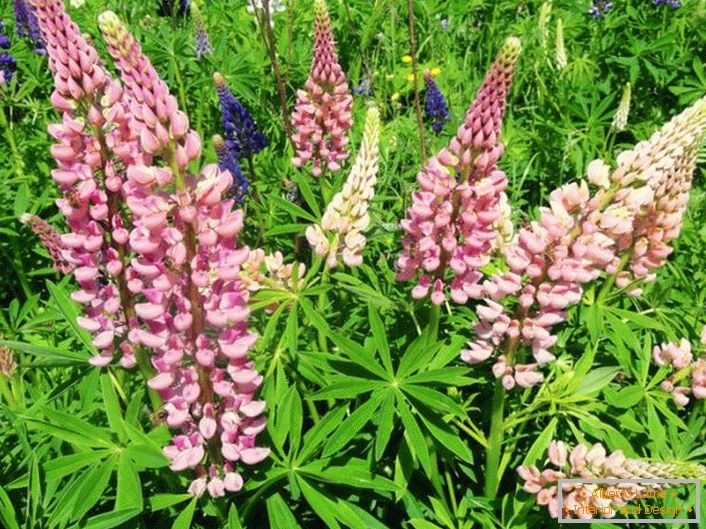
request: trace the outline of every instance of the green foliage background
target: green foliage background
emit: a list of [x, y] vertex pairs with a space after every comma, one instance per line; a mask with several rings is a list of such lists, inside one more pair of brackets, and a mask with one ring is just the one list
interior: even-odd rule
[[[169, 432], [148, 414], [142, 380], [121, 371], [99, 371], [85, 364], [93, 345], [73, 321], [78, 309], [70, 300], [71, 280], [55, 274], [44, 250], [17, 218], [27, 210], [60, 226], [46, 126], [58, 118], [48, 103], [51, 81], [45, 58], [35, 56], [27, 43], [14, 36], [11, 51], [19, 63], [18, 82], [0, 95], [0, 107], [7, 123], [0, 148], [0, 333], [21, 365], [0, 405], [0, 525], [13, 528], [194, 527], [416, 529], [491, 527], [542, 528], [556, 525], [518, 485], [515, 466], [542, 462], [550, 439], [600, 443], [631, 456], [706, 462], [704, 400], [679, 411], [658, 385], [665, 375], [650, 364], [652, 344], [687, 337], [695, 341], [706, 318], [706, 240], [703, 163], [696, 172], [692, 201], [673, 257], [641, 298], [597, 297], [601, 284], [589, 288], [582, 303], [572, 309], [555, 348], [558, 358], [541, 389], [513, 391], [506, 410], [509, 432], [504, 449], [504, 475], [498, 500], [483, 497], [484, 452], [493, 379], [486, 365], [470, 368], [458, 359], [476, 317], [470, 307], [444, 307], [436, 339], [427, 304], [410, 300], [409, 285], [394, 282], [394, 261], [400, 248], [397, 224], [408, 204], [421, 160], [408, 65], [401, 60], [409, 51], [405, 3], [400, 0], [330, 0], [340, 60], [352, 86], [371, 74], [383, 120], [382, 157], [364, 265], [354, 271], [339, 269], [323, 282], [318, 260], [308, 270], [306, 286], [285, 298], [263, 291], [256, 296], [251, 324], [262, 335], [253, 355], [265, 381], [262, 392], [268, 403], [269, 427], [262, 437], [273, 450], [272, 458], [245, 473], [245, 490], [222, 500], [192, 499], [184, 493], [187, 478], [170, 472], [160, 450]], [[646, 137], [671, 116], [706, 93], [704, 1], [686, 0], [678, 11], [643, 0], [619, 1], [604, 19], [590, 18], [588, 1], [555, 0], [547, 47], [542, 46], [537, 23], [539, 1], [426, 0], [414, 2], [420, 67], [441, 68], [438, 81], [453, 116], [439, 137], [427, 130], [429, 152], [435, 152], [452, 137], [497, 50], [508, 35], [520, 36], [524, 45], [502, 132], [507, 151], [500, 164], [507, 173], [516, 226], [534, 217], [552, 189], [583, 175], [587, 163], [597, 157], [612, 161], [619, 151]], [[276, 91], [262, 40], [244, 1], [210, 0], [203, 9], [215, 54], [196, 61], [191, 20], [157, 18], [155, 1], [87, 0], [86, 6], [69, 12], [102, 49], [95, 18], [108, 7], [125, 19], [204, 139], [221, 130], [211, 74], [218, 69], [270, 139], [272, 145], [256, 158], [258, 202], [248, 202], [242, 243], [294, 257], [293, 242], [340, 187], [345, 170], [329, 182], [314, 181], [290, 165], [291, 152], [283, 133]], [[313, 15], [311, 0], [289, 0], [287, 11], [274, 15], [277, 46], [291, 104], [309, 69]], [[633, 105], [627, 130], [616, 135], [609, 126], [625, 82], [633, 84]], [[554, 26], [559, 16], [564, 22], [569, 65], [561, 72], [554, 67]], [[286, 179], [311, 185], [306, 211], [284, 200]], [[356, 97], [352, 145], [359, 145], [365, 104]], [[10, 1], [0, 6], [0, 15], [12, 31]], [[281, 303], [273, 313], [262, 310], [274, 301]], [[206, 141], [205, 158], [216, 159]]]

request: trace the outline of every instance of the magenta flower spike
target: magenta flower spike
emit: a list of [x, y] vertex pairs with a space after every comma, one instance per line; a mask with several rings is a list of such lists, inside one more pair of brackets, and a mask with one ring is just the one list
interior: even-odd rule
[[[618, 156], [616, 169], [612, 171], [603, 161], [595, 160], [587, 168], [588, 179], [598, 190], [592, 195], [586, 181], [564, 185], [551, 193], [549, 207], [540, 209], [540, 218], [519, 231], [517, 239], [503, 251], [510, 271], [495, 275], [481, 285], [481, 297], [487, 298], [476, 310], [480, 321], [474, 328], [476, 337], [462, 353], [462, 360], [471, 363], [483, 362], [499, 349], [493, 372], [508, 390], [516, 385], [526, 387], [542, 382], [543, 376], [536, 368], [555, 359], [550, 349], [557, 341], [552, 328], [567, 319], [566, 309], [580, 301], [584, 284], [596, 279], [604, 272], [615, 276], [616, 285], [630, 295], [640, 295], [639, 282], [654, 280], [654, 271], [663, 264], [671, 250], [667, 244], [679, 234], [681, 216], [687, 203], [698, 150], [706, 125], [706, 97], [674, 118], [650, 138]], [[520, 346], [528, 346], [534, 359], [530, 364], [516, 363]], [[509, 312], [501, 302], [510, 296], [517, 301], [515, 308]]]
[[297, 167], [303, 167], [310, 163], [313, 176], [320, 176], [325, 168], [331, 171], [338, 171], [349, 154], [347, 147], [348, 141], [347, 131], [352, 127], [352, 97], [343, 72], [339, 64], [332, 32], [331, 22], [325, 0], [315, 0], [314, 50], [310, 72], [304, 88], [297, 91], [297, 101], [292, 117], [292, 122], [295, 129], [292, 139], [295, 149], [293, 164]]
[[131, 311], [131, 304], [126, 288], [125, 256], [128, 233], [118, 205], [123, 201], [122, 187], [123, 179], [121, 167], [134, 161], [136, 145], [126, 115], [127, 109], [120, 83], [110, 78], [93, 46], [86, 41], [64, 9], [63, 2], [56, 0], [31, 0], [46, 46], [55, 85], [51, 100], [55, 108], [62, 113], [62, 122], [49, 126], [49, 132], [58, 142], [50, 148], [59, 167], [51, 172], [63, 196], [56, 203], [66, 219], [70, 232], [61, 236], [62, 257], [73, 270], [80, 289], [72, 294], [72, 299], [84, 305], [84, 315], [78, 321], [79, 325], [93, 334], [93, 343], [100, 353], [90, 361], [96, 365], [105, 365], [112, 360], [118, 346], [122, 349], [121, 365], [131, 368], [136, 361], [131, 347], [124, 342]]
[[481, 293], [477, 283], [482, 277], [478, 270], [489, 261], [494, 239], [497, 235], [494, 225], [501, 213], [501, 198], [507, 183], [506, 175], [496, 166], [504, 147], [499, 143], [500, 127], [513, 74], [521, 50], [520, 41], [515, 38], [507, 38], [455, 137], [448, 146], [440, 151], [416, 177], [421, 190], [412, 193], [412, 204], [408, 211], [408, 218], [400, 222], [405, 234], [402, 241], [404, 249], [397, 261], [397, 279], [403, 281], [414, 280], [418, 283], [411, 292], [416, 300], [431, 294], [431, 300], [436, 306], [444, 303], [448, 289], [454, 302], [463, 304], [471, 297], [476, 297]]

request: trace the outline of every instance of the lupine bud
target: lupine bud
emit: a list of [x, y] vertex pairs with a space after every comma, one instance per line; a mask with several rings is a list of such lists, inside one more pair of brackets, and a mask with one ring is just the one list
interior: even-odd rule
[[9, 377], [13, 375], [16, 371], [17, 365], [14, 358], [14, 354], [12, 350], [4, 346], [0, 346], [0, 376]]
[[552, 1], [550, 0], [544, 2], [541, 6], [539, 12], [537, 25], [540, 44], [543, 50], [547, 49], [549, 38], [549, 25], [552, 9]]
[[292, 139], [296, 152], [292, 163], [297, 167], [303, 167], [310, 163], [313, 176], [321, 175], [325, 167], [332, 171], [338, 171], [349, 154], [347, 148], [348, 140], [347, 133], [352, 125], [352, 98], [343, 72], [338, 62], [329, 15], [325, 0], [315, 0], [314, 50], [310, 72], [304, 88], [297, 91], [297, 101], [292, 117], [292, 122], [295, 129]]
[[[631, 498], [635, 499], [646, 487], [638, 483], [595, 484], [583, 483], [563, 483], [562, 490], [564, 512], [559, 513], [558, 494], [558, 480], [563, 479], [706, 479], [706, 467], [695, 462], [658, 462], [626, 457], [620, 449], [608, 455], [600, 442], [589, 448], [582, 444], [577, 445], [569, 455], [566, 445], [560, 441], [551, 441], [548, 456], [550, 465], [541, 471], [537, 466], [519, 466], [517, 472], [524, 481], [523, 489], [528, 493], [536, 496], [537, 505], [547, 506], [551, 518], [569, 519], [577, 516], [583, 519], [592, 519], [591, 511], [603, 512], [603, 507], [608, 512], [615, 512]], [[651, 483], [647, 486], [653, 490], [658, 489], [661, 485]], [[604, 489], [605, 493], [597, 491], [598, 486]]]
[[370, 221], [368, 213], [369, 205], [374, 193], [374, 187], [377, 180], [379, 149], [380, 121], [378, 108], [371, 105], [367, 112], [364, 132], [361, 146], [349, 175], [341, 191], [336, 194], [326, 208], [320, 224], [309, 226], [306, 231], [306, 237], [317, 255], [327, 258], [327, 267], [332, 268], [337, 265], [340, 252], [346, 265], [353, 267], [362, 264], [362, 254], [366, 241], [363, 232], [368, 226]]
[[497, 168], [497, 162], [504, 150], [499, 141], [501, 121], [505, 108], [507, 95], [520, 51], [520, 41], [515, 38], [508, 38], [503, 46], [468, 111], [464, 122], [449, 145], [432, 158], [416, 178], [422, 190], [413, 192], [407, 219], [400, 224], [405, 233], [402, 242], [404, 250], [397, 261], [397, 280], [417, 280], [412, 296], [418, 299], [430, 294], [435, 305], [443, 303], [448, 288], [455, 303], [463, 303], [480, 293], [477, 283], [481, 276], [478, 270], [488, 263], [496, 234], [493, 225], [499, 215], [498, 207], [501, 195], [507, 184], [505, 174]]
[[564, 40], [563, 25], [562, 19], [558, 19], [556, 24], [555, 57], [555, 63], [558, 70], [563, 70], [568, 65], [567, 57]]
[[[303, 279], [306, 272], [306, 267], [303, 263], [285, 264], [283, 256], [280, 251], [267, 255], [263, 249], [250, 250], [248, 259], [241, 267], [240, 277], [242, 281], [242, 287], [253, 292], [262, 289], [278, 290], [293, 293], [300, 291], [303, 286]], [[266, 312], [273, 312], [279, 304], [274, 303], [266, 308]]]
[[613, 128], [617, 131], [623, 131], [627, 125], [631, 101], [631, 84], [626, 82], [620, 102], [612, 123]]
[[98, 23], [107, 44], [108, 51], [113, 58], [130, 97], [132, 118], [139, 124], [141, 148], [152, 155], [161, 153], [173, 140], [177, 144], [175, 158], [178, 167], [181, 171], [185, 170], [189, 163], [201, 155], [201, 143], [195, 132], [189, 128], [189, 121], [185, 114], [179, 110], [176, 98], [171, 95], [165, 82], [160, 78], [148, 58], [143, 54], [140, 46], [114, 12], [106, 11], [99, 16]]
[[432, 130], [438, 134], [442, 129], [444, 125], [450, 118], [446, 102], [443, 95], [433, 77], [430, 71], [426, 70], [424, 73], [425, 89], [425, 104], [426, 116], [431, 123]]
[[[706, 356], [694, 360], [692, 354], [692, 344], [684, 337], [678, 342], [664, 343], [653, 348], [653, 359], [658, 366], [671, 368], [672, 374], [661, 383], [662, 390], [672, 394], [673, 399], [678, 406], [686, 406], [689, 402], [689, 394], [693, 394], [696, 399], [706, 399]], [[700, 343], [706, 346], [706, 326], [703, 327], [700, 338]], [[680, 382], [686, 382], [686, 385], [680, 385]]]
[[52, 258], [54, 269], [59, 272], [66, 274], [70, 273], [76, 267], [68, 262], [64, 256], [65, 248], [61, 241], [60, 236], [56, 229], [42, 218], [29, 214], [23, 214], [20, 219], [24, 223], [28, 225], [39, 238], [42, 245]]

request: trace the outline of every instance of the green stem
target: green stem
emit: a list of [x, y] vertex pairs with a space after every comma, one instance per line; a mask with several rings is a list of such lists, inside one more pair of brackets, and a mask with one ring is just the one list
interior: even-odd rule
[[485, 471], [486, 477], [484, 495], [490, 498], [495, 498], [497, 494], [501, 476], [499, 467], [504, 437], [504, 407], [506, 390], [502, 384], [502, 380], [498, 379], [495, 384], [495, 388], [492, 402], [490, 430], [486, 452], [486, 464]]
[[175, 55], [172, 48], [172, 58], [174, 67], [175, 75], [175, 81], [177, 85], [178, 89], [179, 99], [182, 112], [188, 113], [187, 101], [185, 87], [182, 78], [179, 66]]
[[416, 53], [416, 42], [414, 28], [414, 11], [413, 0], [407, 0], [408, 19], [408, 23], [410, 50], [410, 55], [412, 59], [412, 69], [414, 88], [414, 93], [415, 109], [417, 121], [422, 165], [426, 165], [427, 159], [426, 146], [424, 130], [424, 123], [420, 99], [418, 77], [418, 65]]
[[[320, 415], [312, 399], [304, 398], [305, 401], [310, 414], [314, 421], [316, 423], [320, 422]], [[311, 392], [308, 390], [300, 378], [297, 383], [303, 396]]]
[[438, 305], [432, 305], [430, 309], [428, 325], [429, 333], [429, 337], [435, 340], [437, 339], [439, 327], [440, 313], [441, 307]]
[[596, 300], [596, 304], [603, 305], [606, 298], [612, 287], [613, 286], [618, 275], [623, 269], [632, 255], [632, 251], [628, 251], [621, 256], [620, 262], [617, 269], [615, 273], [609, 276], [604, 282], [600, 290]]
[[15, 139], [12, 126], [8, 121], [5, 115], [4, 106], [0, 110], [0, 125], [2, 128], [11, 151], [14, 163], [14, 168], [19, 180], [23, 179], [24, 175], [24, 164]]
[[[327, 293], [325, 289], [318, 295], [318, 310], [319, 314], [323, 314], [328, 304]], [[318, 329], [318, 341], [321, 352], [327, 353], [328, 352], [326, 336], [324, 332], [320, 329]], [[327, 285], [329, 281], [329, 268], [325, 263], [321, 278], [321, 285]]]
[[249, 185], [252, 190], [252, 197], [257, 203], [259, 200], [255, 184], [256, 180], [256, 173], [254, 165], [252, 153], [249, 153], [247, 157], [249, 177], [250, 179]]

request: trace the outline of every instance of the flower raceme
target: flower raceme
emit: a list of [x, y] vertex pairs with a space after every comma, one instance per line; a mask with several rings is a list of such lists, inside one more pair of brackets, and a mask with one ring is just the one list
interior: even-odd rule
[[424, 73], [425, 91], [425, 105], [426, 117], [430, 120], [432, 129], [437, 134], [442, 130], [444, 125], [450, 118], [446, 101], [430, 71], [426, 70]]
[[[558, 479], [652, 479], [656, 478], [679, 479], [706, 479], [706, 467], [697, 463], [685, 462], [657, 462], [627, 457], [619, 450], [609, 454], [599, 442], [591, 447], [579, 444], [571, 450], [561, 441], [552, 441], [549, 446], [548, 455], [550, 466], [541, 471], [535, 466], [521, 466], [516, 470], [524, 482], [523, 490], [536, 496], [537, 504], [547, 507], [552, 518], [557, 519], [560, 514], [563, 519], [576, 517], [584, 519], [592, 519], [592, 507], [598, 511], [615, 514], [616, 510], [645, 488], [638, 483], [620, 483], [612, 485], [607, 485], [575, 483], [565, 483], [562, 488], [564, 513], [559, 513], [558, 496]], [[653, 490], [658, 486], [650, 483]], [[601, 486], [605, 492], [596, 490]]]
[[354, 267], [362, 264], [362, 254], [366, 241], [362, 233], [370, 223], [368, 212], [370, 202], [374, 194], [374, 188], [377, 178], [379, 151], [380, 121], [378, 108], [371, 105], [367, 112], [364, 132], [361, 146], [349, 175], [341, 191], [336, 194], [326, 208], [320, 223], [308, 227], [306, 231], [307, 240], [319, 257], [326, 257], [326, 265], [330, 268], [337, 266], [339, 252], [347, 266]]
[[347, 133], [352, 125], [352, 99], [344, 73], [339, 64], [332, 32], [331, 22], [325, 0], [315, 0], [314, 50], [310, 72], [304, 88], [297, 91], [297, 101], [292, 117], [292, 122], [295, 129], [292, 139], [295, 149], [293, 164], [297, 167], [303, 167], [310, 163], [313, 176], [320, 176], [326, 167], [329, 171], [338, 171], [349, 154], [347, 148], [348, 140]]
[[[692, 345], [685, 337], [678, 342], [671, 342], [653, 346], [653, 359], [658, 366], [668, 368], [674, 371], [660, 385], [662, 390], [671, 394], [674, 401], [678, 406], [686, 406], [689, 402], [689, 395], [693, 394], [696, 399], [706, 399], [706, 355], [694, 360], [692, 352]], [[706, 345], [706, 324], [701, 331], [700, 342], [702, 346]], [[679, 383], [683, 381], [688, 383], [685, 385]]]
[[[614, 171], [598, 159], [588, 165], [588, 179], [598, 190], [592, 194], [586, 181], [564, 185], [551, 193], [549, 207], [540, 209], [540, 219], [521, 229], [513, 244], [503, 250], [509, 271], [496, 274], [479, 286], [485, 299], [476, 309], [480, 322], [474, 326], [476, 337], [462, 353], [462, 359], [471, 363], [483, 362], [496, 351], [501, 352], [492, 371], [508, 390], [517, 384], [526, 387], [540, 382], [543, 378], [536, 368], [555, 359], [549, 349], [558, 341], [551, 328], [566, 320], [568, 307], [581, 301], [583, 285], [598, 278], [603, 271], [614, 276], [616, 286], [632, 296], [641, 294], [640, 284], [654, 280], [656, 271], [665, 261], [671, 250], [669, 243], [679, 235], [682, 216], [687, 204], [699, 146], [706, 126], [706, 97], [674, 118], [648, 140], [619, 155]], [[515, 363], [521, 346], [530, 347], [534, 362], [529, 364]], [[513, 300], [507, 307], [502, 300]]]
[[408, 209], [408, 218], [400, 223], [405, 234], [402, 240], [404, 250], [397, 261], [398, 281], [417, 280], [411, 295], [417, 299], [425, 298], [432, 290], [431, 301], [438, 306], [445, 301], [448, 288], [454, 302], [463, 303], [480, 292], [476, 284], [481, 277], [478, 269], [487, 264], [496, 234], [493, 225], [499, 217], [500, 197], [507, 184], [505, 174], [497, 168], [497, 162], [504, 150], [499, 140], [501, 122], [512, 77], [520, 52], [520, 41], [509, 37], [500, 51], [455, 137], [448, 146], [442, 149], [416, 177], [421, 190], [412, 193], [412, 205]]
[[64, 256], [65, 247], [62, 243], [60, 235], [54, 227], [43, 219], [35, 215], [25, 213], [20, 218], [21, 222], [28, 225], [33, 232], [37, 235], [42, 245], [49, 254], [52, 259], [54, 269], [58, 272], [66, 274], [70, 273], [74, 267]]
[[257, 336], [247, 330], [247, 292], [240, 279], [240, 265], [246, 261], [249, 249], [237, 246], [236, 237], [242, 226], [242, 211], [233, 209], [234, 202], [223, 197], [233, 184], [231, 174], [207, 164], [197, 176], [188, 172], [188, 165], [200, 157], [201, 141], [131, 34], [112, 12], [100, 15], [99, 24], [124, 84], [110, 78], [94, 48], [82, 37], [59, 0], [32, 0], [46, 41], [56, 88], [51, 102], [63, 113], [63, 122], [50, 128], [58, 142], [51, 150], [60, 167], [52, 173], [64, 197], [57, 202], [71, 231], [60, 238], [81, 289], [72, 297], [86, 306], [78, 324], [94, 334], [93, 342], [100, 352], [91, 363], [104, 367], [118, 357], [125, 368], [138, 365], [162, 400], [167, 423], [176, 433], [164, 451], [174, 471], [194, 469], [196, 476], [189, 489], [192, 494], [208, 493], [215, 497], [242, 488], [243, 480], [237, 469], [238, 462], [251, 465], [267, 457], [269, 450], [255, 446], [256, 435], [265, 428], [264, 403], [254, 398], [262, 379], [247, 355]]
[[34, 9], [29, 0], [13, 0], [13, 5], [17, 32], [20, 37], [24, 37], [32, 41], [35, 49], [35, 53], [42, 55], [46, 54], [45, 46], [45, 42], [43, 41], [36, 14]]
[[224, 78], [220, 73], [216, 72], [213, 77], [220, 104], [222, 121], [227, 145], [232, 152], [236, 159], [248, 158], [264, 149], [268, 144], [266, 137], [258, 128], [251, 114], [235, 97], [228, 87]]

